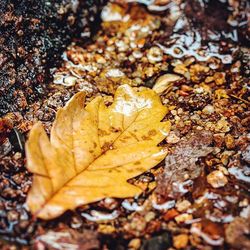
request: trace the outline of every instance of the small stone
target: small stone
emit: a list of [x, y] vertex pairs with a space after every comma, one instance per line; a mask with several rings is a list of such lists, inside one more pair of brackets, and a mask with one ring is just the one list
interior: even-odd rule
[[192, 214], [184, 213], [182, 214], [181, 214], [175, 217], [176, 222], [179, 224], [179, 223], [183, 223], [187, 221], [194, 219], [193, 218]]
[[202, 87], [198, 87], [194, 89], [194, 93], [196, 94], [200, 94], [204, 93], [204, 88]]
[[228, 94], [227, 96], [227, 91], [224, 89], [216, 89], [214, 94], [217, 99], [229, 98]]
[[223, 146], [224, 142], [224, 137], [225, 137], [224, 133], [217, 133], [219, 134], [214, 134], [213, 137], [215, 142], [215, 146], [221, 148]]
[[182, 212], [187, 210], [191, 205], [191, 203], [187, 200], [182, 200], [184, 201], [177, 202], [176, 207], [179, 212]]
[[82, 222], [81, 219], [75, 216], [73, 216], [72, 219], [71, 223], [71, 227], [75, 229], [80, 228], [82, 226]]
[[218, 170], [219, 170], [225, 175], [229, 175], [229, 173], [227, 169], [222, 165], [220, 165], [218, 166]]
[[194, 61], [195, 63], [195, 58], [194, 57], [190, 57], [186, 59], [185, 58], [184, 64], [187, 66], [191, 65]]
[[202, 64], [195, 64], [191, 65], [189, 70], [190, 72], [191, 80], [194, 82], [198, 82], [196, 83], [200, 82], [202, 76], [209, 72], [209, 67], [201, 65]]
[[167, 143], [174, 144], [180, 141], [180, 139], [175, 133], [171, 131], [167, 137], [166, 139]]
[[106, 59], [102, 56], [98, 54], [96, 56], [96, 62], [100, 64], [105, 64], [106, 63]]
[[244, 199], [243, 200], [239, 202], [239, 207], [244, 207], [248, 206], [249, 203], [247, 199], [246, 198]]
[[114, 8], [112, 8], [112, 5], [108, 5], [104, 7], [101, 13], [101, 17], [102, 21], [107, 22], [117, 21], [121, 21], [122, 20], [122, 16], [120, 12], [119, 13], [119, 8], [118, 10]]
[[134, 56], [132, 55], [131, 54], [128, 58], [131, 63], [132, 61], [132, 63], [136, 61]]
[[192, 115], [190, 118], [192, 121], [199, 121], [200, 120], [200, 116], [197, 114]]
[[143, 55], [141, 51], [133, 51], [133, 54], [132, 52], [133, 57], [137, 59], [142, 58]]
[[148, 222], [154, 219], [155, 217], [155, 213], [151, 211], [147, 213], [145, 217], [145, 221]]
[[147, 55], [147, 57], [150, 63], [154, 64], [154, 63], [162, 61], [163, 57], [163, 53], [161, 49], [158, 47], [151, 47], [148, 52]]
[[139, 217], [139, 218], [136, 217], [132, 219], [131, 223], [128, 223], [127, 227], [129, 231], [135, 230], [138, 234], [143, 231], [145, 230], [146, 226], [146, 222], [143, 217]]
[[188, 72], [188, 70], [184, 64], [179, 64], [175, 66], [174, 71], [174, 72], [179, 74], [184, 75]]
[[116, 199], [112, 198], [105, 198], [103, 201], [103, 205], [106, 209], [113, 210], [118, 206], [118, 203]]
[[178, 93], [180, 96], [184, 96], [185, 98], [185, 96], [189, 96], [189, 93], [182, 90], [179, 90]]
[[67, 76], [69, 77], [65, 77], [64, 82], [64, 84], [62, 85], [69, 86], [74, 86], [76, 82], [77, 78], [72, 76]]
[[55, 74], [54, 77], [53, 83], [56, 84], [60, 84], [68, 87], [73, 86], [75, 85], [77, 78], [73, 76], [66, 75], [66, 76], [62, 74], [58, 73], [59, 74]]
[[196, 129], [197, 130], [201, 131], [201, 130], [205, 129], [201, 126], [197, 126]]
[[212, 76], [208, 76], [207, 78], [206, 76], [205, 83], [209, 83], [213, 81], [214, 79], [214, 77]]
[[181, 90], [185, 92], [189, 92], [193, 90], [193, 88], [187, 85], [182, 85], [181, 88]]
[[177, 111], [175, 110], [171, 110], [171, 114], [173, 115], [177, 115]]
[[229, 157], [233, 155], [234, 153], [234, 151], [224, 151], [221, 155], [220, 160], [221, 158], [221, 163], [225, 166], [227, 166], [229, 162]]
[[227, 123], [226, 118], [222, 117], [217, 123], [215, 128], [216, 132], [229, 132], [230, 130], [230, 126], [228, 122]]
[[182, 114], [183, 113], [183, 109], [181, 108], [180, 107], [177, 111], [178, 115]]
[[12, 146], [8, 138], [5, 139], [5, 140], [1, 142], [0, 149], [0, 155], [4, 156], [11, 152]]
[[240, 217], [247, 219], [250, 217], [250, 208], [249, 204], [246, 208], [245, 206], [240, 213]]
[[116, 231], [114, 227], [112, 225], [100, 224], [98, 228], [98, 232], [105, 234], [111, 234], [115, 232]]
[[187, 246], [188, 242], [189, 238], [188, 240], [188, 235], [186, 234], [179, 234], [181, 235], [174, 236], [173, 239], [173, 244], [176, 249], [186, 248], [185, 247]]
[[177, 123], [181, 120], [180, 116], [177, 115], [173, 118], [175, 119], [175, 123]]
[[147, 77], [152, 77], [154, 73], [154, 68], [152, 67], [148, 67], [145, 69], [145, 73]]
[[172, 219], [178, 215], [179, 215], [178, 211], [175, 209], [171, 209], [169, 210], [163, 215], [163, 219], [166, 221], [168, 221]]
[[226, 79], [225, 78], [226, 74], [222, 72], [217, 72], [214, 74], [214, 78], [216, 85], [221, 85], [225, 83]]
[[213, 113], [214, 113], [214, 107], [212, 105], [208, 105], [204, 107], [202, 111], [203, 113], [209, 115]]
[[128, 246], [130, 250], [135, 250], [140, 248], [141, 244], [141, 240], [138, 238], [134, 238], [136, 239], [132, 239], [129, 243]]
[[19, 215], [19, 213], [17, 211], [13, 210], [12, 210], [7, 213], [8, 221], [13, 222], [11, 221], [16, 221], [18, 219]]
[[113, 46], [109, 46], [105, 49], [110, 52], [111, 52], [115, 51], [115, 47]]
[[219, 188], [225, 186], [228, 182], [227, 178], [226, 177], [223, 173], [222, 171], [216, 170], [212, 172], [207, 176], [207, 182], [214, 188]]
[[233, 136], [229, 134], [225, 136], [225, 142], [227, 149], [233, 149], [235, 146], [235, 141]]
[[106, 74], [106, 77], [112, 78], [116, 78], [123, 77], [125, 75], [121, 70], [117, 69], [113, 68], [115, 69], [110, 69], [106, 72], [105, 76]]

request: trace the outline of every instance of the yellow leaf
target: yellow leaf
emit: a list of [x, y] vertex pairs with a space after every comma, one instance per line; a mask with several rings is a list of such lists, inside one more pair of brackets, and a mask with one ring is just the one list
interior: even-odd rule
[[33, 183], [27, 198], [27, 204], [33, 214], [39, 218], [50, 219], [57, 217], [67, 210], [76, 208], [81, 205], [97, 201], [107, 197], [123, 198], [138, 195], [142, 192], [140, 188], [128, 183], [127, 180], [139, 175], [153, 167], [163, 160], [167, 153], [163, 148], [157, 146], [166, 136], [170, 129], [170, 122], [161, 122], [167, 112], [167, 108], [163, 106], [159, 98], [154, 91], [146, 88], [139, 92], [126, 85], [121, 85], [116, 92], [113, 104], [108, 107], [104, 104], [102, 97], [97, 97], [84, 108], [85, 94], [80, 91], [71, 99], [66, 106], [58, 111], [51, 132], [50, 141], [41, 124], [37, 123], [31, 130], [26, 146], [27, 164], [29, 171], [33, 173]]

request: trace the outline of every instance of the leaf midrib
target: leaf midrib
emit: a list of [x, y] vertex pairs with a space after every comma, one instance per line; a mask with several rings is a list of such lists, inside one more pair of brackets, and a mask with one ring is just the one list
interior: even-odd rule
[[[91, 164], [104, 155], [107, 151], [112, 150], [113, 149], [109, 149], [109, 150], [104, 151], [89, 164], [88, 167], [87, 167], [78, 173], [76, 172], [77, 174], [71, 178], [66, 182], [56, 191], [52, 194], [49, 198], [42, 206], [39, 212], [37, 213], [39, 214], [49, 202], [51, 200], [61, 191], [63, 187], [68, 186], [69, 183], [75, 178], [84, 172]], [[140, 114], [143, 110], [142, 110], [140, 111], [139, 111], [134, 120], [130, 123], [128, 127], [121, 132], [115, 139], [112, 143], [111, 146], [122, 136], [122, 134], [126, 132], [136, 120]], [[75, 116], [75, 112], [74, 115], [72, 119], [72, 138], [73, 138], [73, 122]], [[100, 103], [98, 106], [98, 117], [97, 124], [99, 124], [99, 111]], [[74, 167], [76, 170], [75, 163], [75, 156], [73, 156], [74, 162]], [[72, 146], [74, 142], [74, 139], [73, 139], [72, 140]], [[100, 138], [98, 134], [98, 139]], [[124, 120], [124, 116], [123, 114], [123, 118]], [[75, 154], [73, 153], [72, 153], [73, 155]], [[50, 179], [52, 179], [51, 176]], [[52, 186], [53, 188], [53, 185]]]

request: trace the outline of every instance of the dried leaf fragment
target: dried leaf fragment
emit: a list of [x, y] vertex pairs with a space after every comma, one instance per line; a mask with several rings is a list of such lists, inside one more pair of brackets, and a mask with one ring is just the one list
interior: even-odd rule
[[[209, 146], [212, 142], [212, 133], [208, 131], [197, 131], [193, 134], [189, 135], [178, 143], [173, 152], [168, 155], [165, 160], [165, 169], [163, 173], [159, 178], [156, 193], [159, 197], [166, 198], [168, 197], [173, 198], [177, 198], [189, 191], [183, 186], [191, 184], [191, 180], [196, 178], [200, 175], [201, 167], [196, 164], [197, 160], [201, 157], [204, 157], [213, 151], [213, 148]], [[186, 180], [186, 176], [188, 176], [188, 180]]]
[[225, 232], [225, 236], [227, 243], [238, 249], [241, 249], [246, 250], [250, 248], [250, 240], [248, 236], [250, 233], [250, 218], [245, 219], [240, 217], [236, 217], [226, 228]]
[[181, 77], [175, 74], [167, 74], [160, 76], [157, 80], [153, 88], [154, 91], [158, 94], [162, 94], [168, 89], [172, 87], [173, 82], [178, 81], [182, 78]]
[[157, 146], [166, 136], [170, 128], [170, 122], [161, 122], [167, 112], [167, 108], [163, 105], [155, 92], [146, 88], [139, 92], [126, 85], [121, 85], [116, 92], [113, 103], [110, 107], [105, 106], [102, 97], [97, 97], [84, 108], [84, 102], [85, 96], [83, 92], [77, 93], [66, 106], [58, 111], [51, 132], [50, 141], [41, 124], [36, 124], [31, 130], [29, 139], [26, 145], [27, 164], [28, 170], [34, 174], [32, 187], [28, 195], [27, 204], [33, 214], [40, 218], [47, 219], [55, 218], [67, 210], [85, 204], [97, 201], [106, 197], [113, 197], [122, 198], [135, 196], [141, 193], [141, 189], [128, 183], [127, 180], [139, 175], [158, 164], [167, 154], [166, 150]]

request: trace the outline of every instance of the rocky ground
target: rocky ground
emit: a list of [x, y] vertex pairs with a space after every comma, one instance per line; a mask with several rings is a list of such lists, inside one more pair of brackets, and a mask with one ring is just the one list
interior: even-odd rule
[[6, 0], [0, 0], [0, 101], [0, 114], [1, 116], [9, 112], [25, 111], [26, 107], [47, 93], [46, 83], [51, 79], [50, 68], [58, 64], [62, 53], [73, 39], [80, 38], [81, 42], [86, 42], [98, 27], [98, 18], [101, 10], [105, 3], [103, 0], [87, 0], [83, 1], [67, 0], [59, 1], [42, 0], [38, 1], [30, 0], [22, 0], [18, 1]]
[[[102, 12], [102, 27], [90, 43], [84, 46], [73, 42], [64, 53], [61, 67], [51, 69], [53, 80], [46, 88], [47, 94], [36, 100], [22, 111], [9, 112], [0, 119], [1, 136], [0, 159], [0, 219], [1, 249], [142, 249], [146, 250], [183, 249], [250, 249], [250, 166], [250, 137], [249, 124], [250, 120], [249, 97], [250, 54], [247, 45], [249, 41], [249, 25], [247, 21], [248, 1], [208, 1], [184, 1], [141, 1], [149, 5], [125, 4], [123, 0], [108, 4]], [[33, 178], [25, 168], [24, 142], [31, 127], [37, 120], [42, 121], [48, 133], [58, 108], [63, 106], [72, 95], [79, 91], [86, 91], [88, 102], [98, 95], [103, 95], [107, 104], [112, 102], [115, 89], [124, 82], [138, 88], [145, 87], [154, 88], [170, 111], [164, 119], [171, 121], [172, 129], [163, 144], [170, 149], [166, 160], [150, 171], [130, 181], [146, 190], [138, 198], [122, 200], [109, 198], [94, 204], [82, 207], [73, 212], [69, 212], [57, 219], [47, 222], [33, 219], [25, 206], [25, 199]]]

